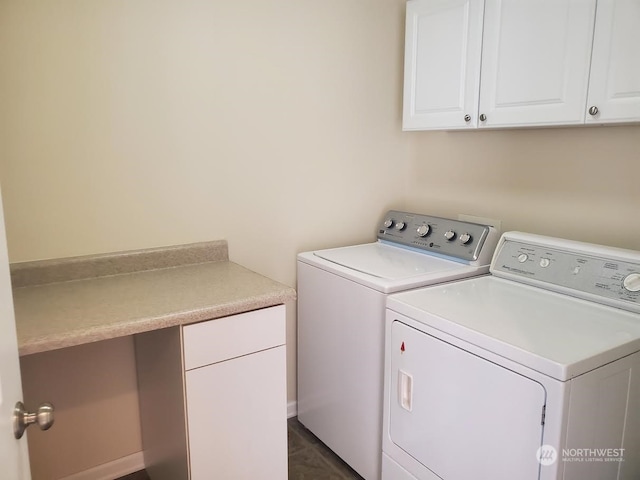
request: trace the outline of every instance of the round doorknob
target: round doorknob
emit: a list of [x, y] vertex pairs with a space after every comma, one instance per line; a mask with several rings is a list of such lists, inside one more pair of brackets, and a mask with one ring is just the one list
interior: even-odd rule
[[594, 116], [598, 114], [599, 113], [599, 109], [595, 106], [591, 106], [588, 111], [590, 115]]
[[471, 116], [468, 114], [467, 113], [464, 117], [465, 122], [467, 122], [467, 123], [471, 121]]
[[487, 118], [485, 114], [480, 114], [479, 118], [482, 122], [486, 121]]
[[26, 412], [23, 402], [17, 402], [14, 408], [13, 419], [14, 437], [19, 440], [23, 435], [27, 427], [32, 424], [37, 423], [41, 430], [47, 430], [54, 424], [54, 408], [52, 404], [48, 403], [41, 404], [36, 412]]

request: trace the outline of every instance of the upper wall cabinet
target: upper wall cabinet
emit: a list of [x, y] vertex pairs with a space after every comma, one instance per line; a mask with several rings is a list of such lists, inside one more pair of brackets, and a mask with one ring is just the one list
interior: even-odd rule
[[640, 41], [640, 0], [596, 0], [581, 0], [459, 0], [453, 1], [409, 0], [407, 7], [403, 129], [408, 130], [525, 127], [640, 121], [640, 55], [636, 52]]
[[462, 128], [475, 126], [478, 109], [482, 37], [483, 1], [471, 0], [411, 0], [407, 3], [406, 28], [403, 127], [410, 130], [438, 128]]
[[640, 121], [640, 0], [598, 0], [592, 58], [586, 119], [588, 124]]
[[583, 123], [588, 86], [589, 68], [596, 0], [486, 0], [485, 7], [481, 79], [481, 94], [479, 108], [479, 127], [500, 127], [525, 125], [578, 124]]

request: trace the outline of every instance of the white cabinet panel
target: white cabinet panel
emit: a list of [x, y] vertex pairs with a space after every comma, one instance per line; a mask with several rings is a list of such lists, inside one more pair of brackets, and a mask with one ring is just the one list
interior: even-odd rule
[[239, 480], [270, 479], [287, 479], [286, 385], [286, 362], [285, 347], [282, 346], [186, 372], [186, 392], [191, 472], [191, 480], [208, 480], [214, 478]]
[[592, 64], [587, 108], [596, 107], [597, 113], [587, 112], [586, 123], [604, 123], [640, 121], [640, 0], [598, 0], [598, 4], [593, 47]]
[[588, 85], [592, 35], [596, 0], [541, 0], [533, 2], [525, 2], [518, 0], [486, 0], [482, 57], [481, 88], [479, 115], [486, 115], [486, 120], [478, 122], [480, 127], [512, 126], [525, 125], [579, 124], [584, 122], [585, 102]]
[[467, 128], [476, 127], [482, 33], [482, 21], [483, 1], [473, 0], [422, 1], [410, 0], [407, 4], [405, 51], [404, 105], [403, 128], [409, 130], [432, 128]]

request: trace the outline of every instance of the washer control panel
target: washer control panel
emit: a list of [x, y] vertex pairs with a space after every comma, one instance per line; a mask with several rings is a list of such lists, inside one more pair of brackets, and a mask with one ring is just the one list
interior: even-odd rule
[[[640, 252], [561, 240], [548, 237], [534, 236], [528, 242], [526, 238], [510, 238], [511, 232], [504, 234], [496, 251], [491, 268], [491, 273], [497, 276], [535, 285], [616, 306], [640, 312]], [[544, 238], [548, 238], [548, 245], [544, 244]]]
[[386, 213], [378, 230], [378, 239], [403, 245], [469, 262], [483, 260], [485, 265], [488, 264], [498, 239], [498, 234], [493, 227], [469, 222], [392, 210]]

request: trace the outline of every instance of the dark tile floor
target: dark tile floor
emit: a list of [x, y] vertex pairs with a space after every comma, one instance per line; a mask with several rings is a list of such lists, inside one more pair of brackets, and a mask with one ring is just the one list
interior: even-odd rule
[[362, 478], [308, 430], [295, 417], [288, 420], [288, 440], [289, 480], [362, 480]]
[[[295, 417], [288, 420], [288, 444], [289, 466], [289, 480], [361, 480], [363, 479], [310, 432]], [[123, 477], [117, 480], [150, 480], [145, 471], [141, 471]]]

